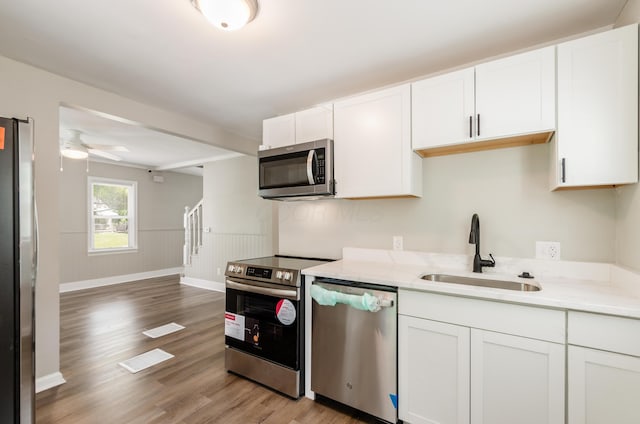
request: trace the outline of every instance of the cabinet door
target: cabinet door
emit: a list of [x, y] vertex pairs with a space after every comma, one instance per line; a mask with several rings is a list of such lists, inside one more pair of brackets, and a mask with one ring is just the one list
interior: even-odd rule
[[552, 177], [556, 186], [588, 186], [633, 183], [638, 181], [638, 37], [637, 24], [628, 26], [558, 45], [558, 112], [557, 157], [553, 168], [555, 173]]
[[481, 330], [471, 329], [471, 423], [476, 424], [559, 424], [564, 423], [565, 367], [565, 350], [564, 345]]
[[623, 424], [640, 424], [640, 358], [608, 352], [573, 346], [569, 346], [568, 351], [568, 424], [606, 424], [610, 423]]
[[399, 373], [399, 392], [398, 403], [400, 420], [414, 424], [465, 424], [469, 422], [469, 328], [401, 315], [398, 319]]
[[310, 142], [322, 139], [333, 139], [333, 110], [331, 104], [326, 106], [320, 106], [295, 113], [295, 142], [298, 143]]
[[421, 192], [421, 159], [411, 150], [410, 84], [405, 85], [355, 97], [334, 103], [334, 148], [335, 156], [334, 165], [336, 185], [336, 197], [351, 198], [408, 196], [419, 196]]
[[263, 120], [263, 140], [262, 144], [269, 148], [280, 147], [295, 144], [295, 114], [289, 114], [268, 119]]
[[486, 139], [553, 130], [555, 125], [555, 46], [545, 48], [478, 65], [475, 70], [476, 108], [476, 139]]
[[474, 131], [474, 69], [469, 68], [463, 70], [438, 76], [417, 82], [412, 84], [412, 141], [414, 150], [429, 148], [469, 141], [473, 139]]

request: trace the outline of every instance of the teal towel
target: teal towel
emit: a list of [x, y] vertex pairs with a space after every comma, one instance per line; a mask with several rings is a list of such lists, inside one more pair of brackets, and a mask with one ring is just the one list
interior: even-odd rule
[[337, 291], [328, 290], [318, 285], [315, 284], [311, 286], [311, 297], [319, 304], [325, 306], [334, 306], [339, 303], [348, 305], [360, 310], [375, 312], [379, 311], [381, 309], [380, 300], [376, 297], [368, 293], [364, 293], [363, 295], [355, 295], [337, 292]]

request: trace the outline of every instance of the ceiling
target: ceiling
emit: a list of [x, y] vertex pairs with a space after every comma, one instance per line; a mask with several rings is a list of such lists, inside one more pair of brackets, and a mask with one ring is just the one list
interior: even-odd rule
[[[409, 79], [613, 24], [627, 0], [468, 0], [446, 1], [420, 0], [259, 0], [260, 8], [256, 19], [239, 32], [223, 32], [209, 25], [188, 0], [113, 0], [107, 1], [65, 0], [51, 1], [21, 0], [5, 2], [0, 10], [0, 54], [115, 93], [220, 126], [234, 133], [254, 139], [259, 145], [262, 119], [306, 108], [326, 101]], [[166, 136], [153, 144], [169, 142]]]
[[[202, 169], [198, 166], [206, 163], [238, 156], [239, 154], [204, 143], [164, 133], [126, 122], [113, 117], [109, 117], [88, 111], [61, 106], [59, 110], [60, 130], [60, 139], [64, 140], [72, 137], [71, 131], [77, 130], [81, 131], [80, 137], [83, 143], [90, 145], [117, 146], [123, 146], [127, 151], [107, 151], [110, 155], [115, 155], [122, 160], [116, 163], [123, 165], [136, 166], [158, 171], [169, 170], [196, 175], [202, 175]], [[111, 160], [91, 155], [90, 159], [99, 161], [114, 162]]]

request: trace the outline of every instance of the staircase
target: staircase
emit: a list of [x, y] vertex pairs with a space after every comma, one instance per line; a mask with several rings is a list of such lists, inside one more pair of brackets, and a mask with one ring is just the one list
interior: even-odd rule
[[183, 249], [183, 265], [191, 265], [192, 263], [193, 256], [197, 255], [203, 244], [203, 225], [202, 210], [203, 200], [201, 199], [193, 208], [185, 207], [184, 218], [185, 241]]
[[[211, 211], [204, 211], [202, 199], [193, 208], [185, 207], [184, 212], [184, 235], [183, 258], [184, 273], [182, 281], [198, 287], [224, 291], [224, 272], [228, 261], [272, 255], [273, 251], [271, 232], [225, 232], [204, 226], [204, 224], [211, 225], [209, 217], [205, 218], [205, 213], [211, 213]], [[226, 228], [221, 223], [220, 228]]]

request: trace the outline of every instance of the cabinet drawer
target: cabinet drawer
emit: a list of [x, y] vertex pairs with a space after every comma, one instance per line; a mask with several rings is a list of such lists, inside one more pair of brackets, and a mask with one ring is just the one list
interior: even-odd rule
[[557, 310], [461, 297], [407, 290], [400, 290], [398, 305], [400, 314], [487, 330], [510, 334], [558, 343], [565, 343], [566, 337], [565, 311]]
[[568, 343], [592, 348], [638, 356], [640, 356], [640, 320], [582, 312], [569, 311], [568, 316]]

